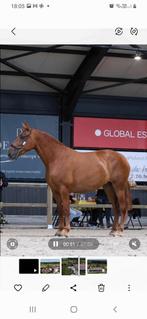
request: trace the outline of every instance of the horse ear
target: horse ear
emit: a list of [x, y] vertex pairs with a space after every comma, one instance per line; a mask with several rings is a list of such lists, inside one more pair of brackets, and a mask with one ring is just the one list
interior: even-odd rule
[[22, 125], [22, 128], [29, 131], [31, 130], [31, 128], [28, 122], [24, 122]]

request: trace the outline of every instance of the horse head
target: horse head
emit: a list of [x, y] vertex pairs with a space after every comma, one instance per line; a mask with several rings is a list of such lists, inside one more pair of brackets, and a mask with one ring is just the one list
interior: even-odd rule
[[8, 155], [10, 159], [16, 159], [25, 153], [29, 151], [35, 147], [33, 146], [35, 146], [31, 135], [32, 131], [31, 127], [30, 126], [26, 121], [22, 126], [21, 132], [11, 144], [9, 149], [8, 151]]

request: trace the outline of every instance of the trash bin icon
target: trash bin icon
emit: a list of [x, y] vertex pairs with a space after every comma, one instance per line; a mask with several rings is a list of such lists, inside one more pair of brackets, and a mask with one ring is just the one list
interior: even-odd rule
[[98, 285], [98, 291], [100, 292], [104, 292], [105, 290], [105, 285], [101, 283], [101, 284]]

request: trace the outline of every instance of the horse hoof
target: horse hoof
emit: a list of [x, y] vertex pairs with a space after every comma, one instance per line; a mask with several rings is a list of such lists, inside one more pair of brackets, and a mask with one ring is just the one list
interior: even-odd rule
[[117, 231], [113, 231], [113, 230], [108, 234], [111, 236], [116, 237], [117, 235]]
[[112, 230], [109, 234], [110, 236], [117, 237], [118, 235], [118, 231], [116, 231]]
[[55, 236], [62, 237], [68, 237], [68, 231], [65, 229], [61, 229], [63, 230], [58, 230], [55, 235]]
[[122, 237], [123, 235], [122, 231], [114, 231], [112, 230], [109, 234], [110, 236], [117, 237], [117, 236]]
[[123, 237], [123, 232], [121, 231], [117, 231], [117, 236], [122, 237]]

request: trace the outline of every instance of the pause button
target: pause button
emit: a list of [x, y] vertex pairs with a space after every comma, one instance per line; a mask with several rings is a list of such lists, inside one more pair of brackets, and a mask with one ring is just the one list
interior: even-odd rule
[[29, 309], [29, 313], [36, 313], [37, 309], [36, 306], [30, 306]]

